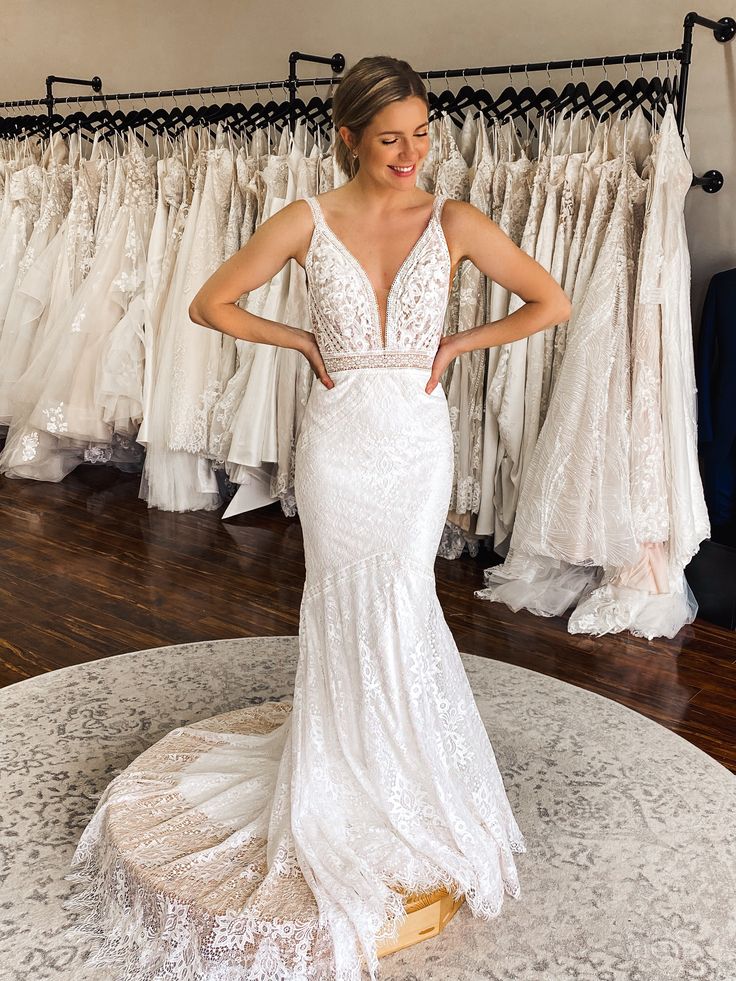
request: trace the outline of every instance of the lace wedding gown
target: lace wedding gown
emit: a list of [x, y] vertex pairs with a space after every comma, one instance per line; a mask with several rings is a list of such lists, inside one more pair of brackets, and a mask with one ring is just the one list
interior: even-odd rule
[[387, 298], [385, 337], [376, 293], [364, 269], [327, 225], [317, 197], [307, 197], [315, 228], [305, 261], [311, 321], [334, 388], [312, 384], [296, 448], [295, 491], [304, 534], [306, 578], [300, 613], [299, 652], [293, 701], [237, 712], [173, 730], [109, 784], [75, 851], [73, 878], [87, 885], [71, 906], [88, 911], [83, 929], [98, 929], [102, 944], [99, 961], [124, 958], [127, 981], [166, 979], [249, 981], [359, 981], [364, 966], [377, 977], [377, 942], [396, 935], [405, 915], [402, 892], [426, 892], [443, 885], [481, 919], [498, 916], [505, 896], [521, 893], [513, 855], [527, 849], [512, 812], [494, 753], [437, 597], [433, 569], [452, 486], [453, 443], [443, 387], [425, 393], [446, 310], [451, 262], [440, 220], [444, 196], [437, 195], [428, 225], [400, 267]]

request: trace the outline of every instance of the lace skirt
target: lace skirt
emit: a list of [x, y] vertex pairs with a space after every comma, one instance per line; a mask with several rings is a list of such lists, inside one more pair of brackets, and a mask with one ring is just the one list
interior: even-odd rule
[[87, 911], [87, 926], [106, 934], [98, 957], [125, 958], [128, 979], [199, 979], [237, 981], [360, 981], [364, 967], [377, 977], [377, 948], [398, 934], [405, 915], [402, 895], [445, 887], [454, 897], [464, 896], [471, 913], [488, 920], [500, 913], [505, 893], [520, 895], [514, 854], [526, 850], [458, 652], [436, 597], [433, 568], [452, 486], [452, 439], [446, 400], [441, 387], [426, 395], [427, 370], [384, 368], [334, 371], [334, 389], [313, 384], [296, 449], [296, 497], [303, 529], [307, 574], [300, 612], [299, 651], [293, 702], [242, 711], [174, 731], [110, 784], [76, 851], [76, 877], [87, 885], [75, 904]]

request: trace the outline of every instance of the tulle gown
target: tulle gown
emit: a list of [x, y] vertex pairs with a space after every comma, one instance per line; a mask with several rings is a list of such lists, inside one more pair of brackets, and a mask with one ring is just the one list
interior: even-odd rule
[[64, 143], [55, 140], [49, 148], [51, 159], [42, 197], [40, 215], [34, 226], [19, 266], [13, 292], [10, 298], [4, 323], [0, 327], [0, 424], [9, 424], [12, 420], [14, 404], [14, 387], [27, 365], [30, 350], [40, 321], [49, 303], [60, 253], [63, 246], [63, 236], [58, 233], [68, 210], [71, 193], [72, 169], [66, 162], [68, 151]]
[[126, 156], [115, 159], [113, 185], [104, 210], [111, 215], [100, 219], [106, 229], [95, 254], [90, 271], [55, 324], [49, 325], [28, 367], [18, 382], [15, 412], [4, 451], [0, 457], [0, 471], [8, 476], [59, 481], [85, 458], [90, 443], [110, 443], [115, 432], [130, 435], [136, 430], [130, 415], [136, 412], [129, 377], [136, 377], [141, 353], [132, 345], [136, 338], [136, 301], [143, 282], [145, 265], [145, 244], [149, 237], [153, 195], [152, 159], [145, 156], [133, 140]]
[[636, 267], [636, 249], [642, 225], [646, 188], [626, 153], [603, 162], [577, 279], [587, 285], [569, 323], [565, 355], [542, 432], [534, 449], [520, 497], [509, 554], [503, 566], [486, 571], [487, 588], [475, 595], [544, 615], [559, 615], [569, 608], [598, 576], [597, 568], [609, 560], [613, 566], [624, 566], [637, 556], [629, 496], [629, 348], [630, 270]]
[[168, 289], [163, 298], [157, 325], [152, 388], [146, 431], [147, 449], [139, 496], [147, 500], [149, 506], [169, 510], [215, 509], [222, 501], [204, 455], [209, 433], [209, 417], [218, 392], [220, 357], [219, 337], [191, 323], [187, 309], [197, 291], [217, 266], [217, 255], [221, 252], [224, 227], [217, 217], [225, 201], [226, 183], [208, 170], [231, 169], [232, 159], [220, 148], [210, 148], [205, 140], [192, 155], [185, 198], [177, 212], [173, 234], [179, 239]]
[[312, 385], [296, 448], [295, 491], [304, 534], [306, 577], [300, 612], [299, 651], [293, 701], [266, 708], [260, 730], [239, 713], [175, 730], [109, 784], [78, 846], [73, 867], [88, 889], [76, 901], [102, 933], [105, 946], [126, 957], [126, 978], [249, 981], [359, 981], [364, 967], [377, 977], [377, 943], [397, 933], [405, 913], [401, 891], [426, 892], [441, 885], [465, 899], [472, 914], [487, 921], [500, 913], [505, 896], [521, 894], [514, 855], [526, 851], [492, 748], [435, 590], [434, 562], [448, 507], [453, 477], [453, 444], [446, 397], [441, 386], [425, 393], [447, 306], [451, 259], [440, 221], [444, 195], [437, 195], [428, 225], [400, 267], [388, 295], [384, 340], [377, 297], [364, 269], [327, 225], [317, 197], [306, 198], [316, 223], [305, 262], [312, 324], [334, 388]]

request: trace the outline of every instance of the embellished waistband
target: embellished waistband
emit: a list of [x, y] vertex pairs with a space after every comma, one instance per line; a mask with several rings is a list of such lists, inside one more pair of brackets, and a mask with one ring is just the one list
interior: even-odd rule
[[324, 354], [323, 359], [327, 372], [343, 370], [379, 367], [396, 368], [410, 367], [431, 369], [434, 361], [434, 356], [431, 352], [411, 350], [372, 350], [374, 351]]

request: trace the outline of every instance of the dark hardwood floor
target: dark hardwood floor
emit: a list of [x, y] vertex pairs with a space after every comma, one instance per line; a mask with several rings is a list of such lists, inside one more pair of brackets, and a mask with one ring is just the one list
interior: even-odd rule
[[[179, 514], [151, 511], [138, 498], [139, 475], [84, 465], [58, 485], [0, 478], [0, 685], [8, 685], [53, 669], [125, 652], [178, 643], [243, 636], [296, 634], [304, 573], [301, 530], [298, 520], [285, 518], [277, 504], [223, 523], [220, 512]], [[492, 562], [487, 551], [475, 559], [436, 560], [438, 594], [460, 650], [520, 665], [612, 698], [672, 729], [736, 773], [736, 634], [698, 620], [673, 641], [648, 642], [625, 634], [598, 639], [567, 634], [565, 620], [539, 618], [474, 598], [473, 590], [483, 586], [483, 569]]]

